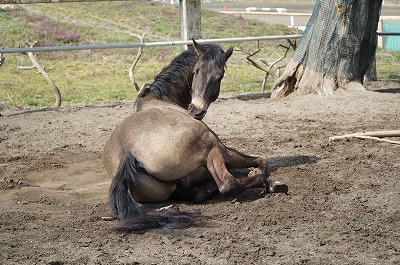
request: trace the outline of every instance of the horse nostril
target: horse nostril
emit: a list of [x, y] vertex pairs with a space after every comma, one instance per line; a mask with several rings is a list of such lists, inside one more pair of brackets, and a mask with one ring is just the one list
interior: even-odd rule
[[205, 110], [196, 110], [192, 112], [195, 118], [197, 119], [201, 119], [205, 116], [206, 112]]
[[198, 110], [200, 111], [196, 112], [196, 115], [200, 116], [204, 116], [205, 112], [204, 110]]
[[206, 110], [202, 109], [198, 109], [193, 106], [194, 107], [190, 107], [190, 105], [188, 109], [190, 113], [194, 118], [198, 119], [202, 119], [205, 116], [206, 112]]

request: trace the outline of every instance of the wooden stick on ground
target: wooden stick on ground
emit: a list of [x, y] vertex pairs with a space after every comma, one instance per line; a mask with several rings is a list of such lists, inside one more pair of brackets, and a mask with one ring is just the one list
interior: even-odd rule
[[400, 144], [400, 141], [396, 141], [385, 139], [380, 138], [383, 137], [400, 137], [400, 130], [393, 130], [391, 131], [381, 131], [361, 132], [355, 133], [342, 135], [340, 136], [334, 136], [329, 138], [329, 141], [334, 141], [349, 138], [374, 139], [372, 140], [382, 141], [394, 144]]

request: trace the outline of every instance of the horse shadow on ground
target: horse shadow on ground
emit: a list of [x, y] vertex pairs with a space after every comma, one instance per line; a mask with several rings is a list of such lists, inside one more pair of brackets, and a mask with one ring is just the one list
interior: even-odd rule
[[267, 99], [271, 98], [271, 92], [263, 93], [259, 92], [261, 93], [248, 93], [239, 95], [231, 96], [232, 97], [219, 98], [219, 100], [225, 100], [236, 99], [244, 101], [256, 100], [261, 99]]
[[318, 157], [314, 156], [299, 155], [297, 156], [287, 156], [273, 157], [267, 158], [267, 162], [269, 167], [269, 173], [274, 172], [278, 169], [281, 168], [291, 167], [296, 166], [307, 164], [312, 164], [316, 163], [319, 159]]
[[[279, 169], [284, 168], [295, 167], [301, 165], [308, 165], [316, 163], [320, 159], [315, 156], [298, 155], [296, 156], [285, 156], [273, 157], [267, 158], [268, 168], [268, 173], [271, 174]], [[251, 202], [259, 199], [265, 197], [266, 193], [265, 189], [261, 188], [254, 188], [256, 189], [251, 189], [241, 192], [224, 195], [218, 194], [211, 199], [215, 198], [214, 202], [223, 201], [231, 201], [241, 203]], [[237, 176], [244, 176], [247, 174], [248, 170], [245, 169], [240, 170], [242, 173]], [[274, 176], [270, 176], [271, 179], [280, 181], [285, 182], [283, 179], [275, 179]], [[290, 185], [289, 190], [288, 194], [290, 194]]]
[[[369, 86], [367, 83], [367, 90], [373, 92], [383, 93], [396, 94], [400, 93], [400, 79], [395, 79], [393, 80], [389, 80], [378, 83], [379, 84], [381, 84], [379, 86], [375, 85]], [[374, 83], [373, 81], [372, 84]]]
[[[201, 203], [202, 205], [206, 205], [223, 202], [230, 201], [233, 203], [245, 203], [255, 201], [261, 198], [265, 197], [266, 193], [264, 188], [254, 188], [243, 191], [234, 192], [227, 194], [223, 195], [219, 193], [215, 194], [205, 202]], [[300, 155], [295, 156], [287, 156], [271, 157], [267, 159], [267, 162], [269, 167], [268, 172], [272, 173], [276, 171], [281, 168], [295, 167], [301, 165], [313, 164], [320, 160], [318, 157], [314, 156]], [[182, 200], [170, 200], [166, 202], [153, 204], [150, 208], [154, 209], [167, 206], [172, 204], [185, 205], [183, 204], [191, 205], [194, 203]], [[236, 177], [239, 178], [247, 176], [249, 169], [233, 169], [229, 171]], [[276, 180], [272, 176], [271, 180], [272, 179]], [[290, 192], [290, 185], [289, 187], [289, 194]]]
[[391, 88], [383, 89], [375, 90], [371, 90], [369, 91], [381, 93], [386, 93], [395, 94], [400, 93], [400, 87], [396, 88]]
[[[214, 195], [206, 201], [202, 203], [196, 203], [180, 200], [169, 200], [165, 202], [148, 204], [143, 205], [147, 210], [156, 211], [167, 208], [167, 212], [171, 209], [178, 215], [181, 213], [190, 215], [194, 214], [195, 218], [195, 223], [188, 226], [205, 227], [211, 227], [219, 224], [221, 219], [219, 215], [208, 215], [204, 213], [204, 210], [200, 210], [193, 212], [182, 211], [179, 208], [196, 204], [205, 206], [209, 205], [218, 204], [224, 202], [230, 202], [234, 204], [246, 204], [266, 197], [267, 193], [265, 188], [255, 188], [236, 192], [223, 195], [219, 193]], [[316, 163], [320, 158], [313, 156], [298, 155], [300, 156], [290, 156], [272, 157], [267, 159], [269, 166], [269, 173], [273, 172], [281, 168], [293, 167], [303, 165]], [[169, 229], [169, 228], [156, 229], [155, 232], [177, 236], [181, 235], [194, 236], [193, 232], [178, 228]], [[235, 169], [230, 171], [234, 176], [239, 178], [248, 175], [248, 169]], [[290, 186], [289, 191], [286, 195], [290, 193]]]

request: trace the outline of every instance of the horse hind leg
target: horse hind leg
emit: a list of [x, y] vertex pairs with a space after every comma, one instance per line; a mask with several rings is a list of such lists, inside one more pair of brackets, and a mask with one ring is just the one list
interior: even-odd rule
[[267, 187], [268, 192], [273, 193], [288, 193], [288, 186], [283, 183], [278, 181], [274, 181], [268, 178], [268, 166], [264, 158], [246, 155], [232, 148], [226, 147], [227, 154], [228, 156], [226, 160], [227, 166], [233, 168], [240, 168], [257, 167], [249, 172], [249, 176], [258, 175], [265, 175], [265, 183]]
[[227, 156], [225, 159], [228, 168], [242, 168], [257, 167], [257, 168], [256, 172], [259, 174], [267, 175], [268, 165], [264, 158], [251, 156], [242, 153], [232, 148], [223, 146], [226, 148]]
[[[218, 187], [218, 190], [223, 194], [239, 189], [247, 189], [255, 187], [259, 187], [267, 182], [267, 176], [263, 174], [258, 174], [239, 179], [236, 179], [228, 170], [226, 166], [227, 161], [223, 158], [228, 158], [234, 161], [228, 153], [228, 151], [216, 146], [209, 153], [207, 159], [207, 167], [214, 179]], [[236, 163], [231, 163], [233, 167]]]
[[218, 191], [218, 187], [213, 179], [213, 178], [208, 169], [204, 167], [199, 167], [199, 168], [186, 177], [176, 182], [177, 187], [173, 195], [175, 199], [187, 200], [199, 203], [206, 201], [209, 197]]

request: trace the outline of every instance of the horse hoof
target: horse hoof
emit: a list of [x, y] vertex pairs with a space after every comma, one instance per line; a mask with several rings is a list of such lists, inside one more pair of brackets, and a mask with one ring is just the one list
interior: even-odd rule
[[255, 168], [248, 173], [249, 178], [250, 176], [259, 175], [264, 175], [263, 171], [258, 168]]
[[269, 185], [269, 192], [272, 193], [288, 193], [288, 185], [285, 184], [281, 182], [277, 181], [271, 181]]

